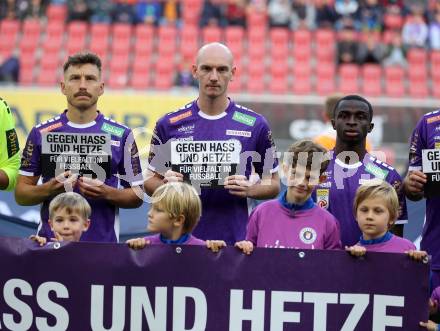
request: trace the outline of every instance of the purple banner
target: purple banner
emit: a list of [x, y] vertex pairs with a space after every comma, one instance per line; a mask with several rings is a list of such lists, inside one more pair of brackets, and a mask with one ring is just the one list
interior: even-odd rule
[[90, 330], [217, 331], [345, 330], [377, 331], [384, 330], [419, 330], [418, 321], [427, 320], [428, 284], [429, 265], [412, 261], [404, 254], [369, 253], [363, 258], [355, 258], [342, 251], [257, 249], [248, 257], [234, 248], [227, 248], [216, 254], [202, 247], [188, 246], [152, 246], [139, 251], [132, 250], [123, 244], [74, 243], [52, 244], [40, 248], [28, 239], [0, 238], [0, 330], [68, 330], [81, 331]]

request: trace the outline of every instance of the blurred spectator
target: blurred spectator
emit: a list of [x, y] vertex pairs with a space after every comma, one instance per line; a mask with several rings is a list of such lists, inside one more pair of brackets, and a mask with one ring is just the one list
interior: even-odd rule
[[338, 64], [355, 63], [356, 61], [356, 57], [358, 53], [358, 44], [356, 36], [356, 32], [352, 27], [348, 26], [343, 29], [340, 33], [340, 38], [337, 45], [338, 55]]
[[245, 27], [246, 25], [246, 13], [247, 1], [245, 0], [229, 0], [227, 1], [226, 10], [226, 18], [229, 26], [240, 26]]
[[137, 2], [137, 0], [113, 0], [112, 17], [112, 22], [117, 23], [126, 23], [130, 24], [135, 23], [136, 19], [135, 10], [135, 6]]
[[291, 22], [291, 28], [295, 30], [300, 29], [306, 29], [311, 30], [315, 29], [316, 11], [315, 6], [308, 1], [304, 0], [293, 0], [292, 9], [293, 9], [292, 13]]
[[338, 19], [338, 15], [333, 5], [331, 0], [317, 0], [315, 1], [316, 11], [316, 25], [320, 28], [333, 28], [335, 23]]
[[19, 82], [18, 81], [19, 75], [19, 61], [18, 57], [14, 55], [10, 55], [9, 57], [4, 58], [0, 54], [0, 82], [15, 83]]
[[380, 64], [383, 59], [385, 55], [386, 50], [385, 46], [381, 43], [380, 39], [380, 35], [373, 33], [368, 33], [366, 36], [366, 41], [358, 44], [357, 61], [360, 65], [361, 64], [369, 63]]
[[425, 47], [428, 36], [428, 27], [424, 20], [423, 13], [423, 6], [413, 6], [412, 11], [413, 15], [409, 16], [403, 27], [402, 32], [402, 36], [403, 44], [407, 47]]
[[110, 23], [111, 21], [112, 2], [107, 0], [89, 0], [88, 5], [90, 12], [91, 12], [90, 21], [94, 23]]
[[136, 23], [144, 23], [154, 25], [158, 25], [162, 16], [162, 5], [159, 1], [149, 0], [140, 0], [135, 6]]
[[30, 19], [44, 18], [45, 16], [48, 0], [16, 0], [15, 4], [16, 12], [16, 18], [21, 20]]
[[6, 19], [4, 18], [10, 19], [14, 19], [16, 15], [15, 14], [15, 0], [8, 0], [4, 1], [0, 1], [0, 19]]
[[390, 66], [397, 65], [402, 67], [406, 67], [407, 63], [406, 58], [406, 54], [405, 50], [403, 46], [401, 37], [399, 33], [395, 33], [393, 37], [392, 38], [391, 43], [388, 47], [383, 64], [386, 66]]
[[266, 0], [248, 0], [248, 4], [246, 9], [247, 11], [247, 12], [266, 13], [267, 7], [267, 5]]
[[271, 27], [290, 27], [291, 20], [292, 14], [292, 4], [290, 0], [270, 0], [268, 4], [268, 12], [269, 22]]
[[385, 6], [384, 20], [383, 18], [384, 28], [387, 29], [400, 29], [403, 25], [403, 8], [397, 5], [390, 5], [386, 7]]
[[175, 82], [175, 86], [184, 87], [193, 87], [198, 88], [198, 83], [196, 79], [194, 79], [191, 69], [191, 62], [187, 60], [184, 60], [181, 66], [181, 69], [176, 73]]
[[163, 2], [163, 12], [161, 22], [163, 24], [170, 24], [179, 25], [180, 23], [180, 2], [177, 0], [167, 0]]
[[227, 25], [227, 21], [225, 16], [223, 2], [222, 0], [205, 0], [204, 3], [200, 19], [200, 27], [204, 27], [210, 25], [214, 25], [218, 26], [223, 27]]
[[429, 45], [431, 49], [436, 50], [440, 50], [440, 11], [436, 11], [433, 19], [430, 23], [429, 28]]
[[68, 0], [67, 3], [67, 18], [68, 22], [76, 20], [85, 21], [89, 21], [90, 15], [90, 10], [88, 6], [88, 2], [85, 0]]
[[379, 5], [378, 0], [364, 0], [361, 5], [360, 10], [360, 18], [361, 30], [366, 31], [381, 31], [383, 26], [383, 6]]
[[338, 14], [342, 16], [350, 16], [354, 17], [357, 14], [359, 7], [358, 1], [354, 0], [335, 0], [335, 9]]

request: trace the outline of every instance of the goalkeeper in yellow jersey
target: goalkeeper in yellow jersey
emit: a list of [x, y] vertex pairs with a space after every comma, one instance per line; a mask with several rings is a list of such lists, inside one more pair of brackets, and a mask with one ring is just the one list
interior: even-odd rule
[[18, 171], [20, 164], [20, 158], [18, 138], [15, 129], [15, 123], [13, 115], [6, 101], [0, 98], [0, 190], [12, 190], [15, 188]]

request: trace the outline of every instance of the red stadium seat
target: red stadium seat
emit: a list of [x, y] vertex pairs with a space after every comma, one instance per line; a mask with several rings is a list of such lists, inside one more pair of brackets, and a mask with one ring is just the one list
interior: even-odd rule
[[174, 56], [176, 51], [176, 43], [177, 31], [175, 27], [171, 26], [161, 26], [158, 30], [158, 39], [159, 37], [158, 43], [159, 47], [158, 48], [159, 57], [168, 56]]
[[39, 86], [48, 87], [56, 86], [59, 82], [59, 78], [57, 74], [57, 68], [50, 68], [52, 69], [47, 69], [45, 70], [41, 69], [37, 77], [37, 83]]
[[402, 28], [403, 24], [403, 16], [398, 14], [385, 14], [384, 19], [384, 23], [386, 28], [390, 30], [399, 30]]
[[335, 76], [336, 71], [336, 67], [334, 63], [320, 62], [318, 62], [317, 65], [316, 70], [317, 76], [323, 79], [334, 78]]
[[427, 67], [423, 64], [416, 64], [408, 66], [408, 77], [410, 82], [413, 83], [426, 84], [428, 77]]
[[22, 38], [24, 36], [32, 38], [39, 39], [41, 31], [41, 25], [39, 20], [37, 19], [28, 19], [23, 22], [22, 31], [23, 35]]
[[432, 95], [437, 98], [440, 98], [440, 78], [435, 78], [437, 79], [433, 79], [432, 84], [433, 84], [432, 89]]
[[51, 53], [46, 53], [41, 57], [40, 64], [40, 70], [44, 70], [42, 71], [47, 72], [53, 71], [54, 72], [58, 69], [60, 60], [59, 56], [59, 52], [55, 52]]
[[112, 57], [110, 61], [110, 72], [126, 73], [128, 69], [129, 65], [129, 56], [130, 55], [127, 54], [123, 55], [112, 55]]
[[110, 32], [110, 28], [109, 24], [101, 23], [92, 23], [91, 26], [91, 30], [90, 32], [92, 40], [98, 40], [107, 39], [109, 36]]
[[418, 65], [420, 66], [422, 65], [426, 66], [427, 62], [427, 58], [428, 58], [426, 50], [422, 49], [414, 48], [412, 48], [408, 50], [407, 58], [410, 66], [414, 65]]
[[47, 9], [46, 14], [48, 21], [53, 22], [51, 21], [61, 22], [65, 22], [66, 20], [67, 7], [64, 5], [53, 4], [49, 5]]
[[265, 87], [265, 68], [264, 64], [260, 61], [256, 60], [249, 63], [248, 68], [247, 86], [247, 90], [252, 93], [260, 93], [264, 91]]
[[169, 61], [165, 61], [161, 59], [156, 65], [156, 69], [154, 83], [154, 87], [159, 90], [165, 90], [169, 89], [173, 86], [174, 80], [174, 74], [175, 72], [174, 63], [170, 63]]
[[255, 94], [263, 93], [265, 90], [265, 84], [264, 79], [252, 79], [248, 77], [247, 84], [247, 91], [250, 93], [257, 93]]
[[381, 80], [382, 76], [382, 69], [380, 65], [370, 64], [365, 64], [362, 68], [362, 83], [361, 85], [362, 89], [362, 93], [368, 96], [378, 96], [383, 93]]
[[65, 26], [63, 22], [59, 22], [57, 21], [55, 22], [49, 22], [46, 27], [46, 39], [61, 39], [63, 38]]
[[110, 71], [109, 76], [107, 82], [108, 87], [112, 89], [122, 89], [126, 87], [127, 86], [128, 78], [127, 74], [123, 72], [114, 72]]
[[180, 53], [184, 59], [190, 59], [194, 58], [197, 51], [199, 47], [199, 29], [194, 26], [185, 26], [181, 29], [180, 38]]
[[316, 90], [319, 95], [323, 95], [325, 96], [329, 94], [334, 93], [336, 90], [335, 86], [334, 77], [327, 77], [317, 76], [316, 85]]
[[67, 26], [67, 42], [66, 40], [67, 53], [70, 55], [79, 52], [83, 51], [86, 47], [86, 39], [88, 28], [88, 24], [84, 22], [74, 21]]
[[270, 31], [270, 36], [271, 46], [270, 48], [271, 52], [271, 56], [272, 62], [287, 61], [289, 54], [289, 32], [287, 29], [275, 28]]
[[359, 72], [359, 68], [357, 65], [349, 64], [342, 64], [339, 69], [339, 83], [338, 88], [342, 93], [347, 94], [355, 93], [359, 92], [359, 86], [358, 82]]
[[146, 56], [150, 57], [153, 51], [154, 30], [151, 26], [143, 24], [138, 24], [135, 29], [135, 35], [134, 50], [135, 56]]
[[19, 28], [20, 26], [18, 21], [14, 20], [4, 20], [0, 22], [0, 54], [5, 55], [10, 55], [15, 48], [17, 40]]
[[288, 92], [289, 91], [288, 80], [287, 75], [285, 76], [276, 77], [272, 76], [269, 86], [269, 91], [274, 94], [284, 94]]
[[247, 24], [248, 26], [253, 28], [260, 27], [266, 27], [267, 25], [267, 16], [265, 12], [257, 12], [251, 10], [247, 12]]
[[431, 51], [430, 57], [430, 61], [431, 65], [430, 72], [433, 79], [440, 79], [440, 51]]
[[238, 26], [230, 26], [225, 29], [225, 41], [228, 46], [231, 44], [242, 44], [245, 36], [245, 32], [243, 28]]
[[182, 16], [184, 24], [184, 26], [197, 26], [198, 23], [200, 18], [200, 12], [203, 4], [203, 0], [186, 0], [181, 2], [182, 10]]
[[266, 53], [265, 45], [264, 43], [254, 44], [253, 45], [249, 47], [248, 45], [248, 55], [249, 61], [255, 62], [258, 61], [264, 62], [265, 57]]
[[149, 87], [150, 86], [149, 79], [150, 81], [149, 73], [147, 72], [133, 72], [130, 83], [130, 86], [135, 89], [145, 89]]
[[312, 70], [309, 64], [305, 64], [307, 65], [295, 65], [293, 68], [293, 74], [292, 91], [296, 94], [309, 94], [312, 92], [312, 88], [311, 77]]
[[33, 84], [34, 68], [35, 67], [25, 68], [21, 66], [20, 68], [19, 75], [19, 84], [23, 86], [28, 86]]
[[315, 34], [315, 50], [317, 61], [320, 62], [334, 63], [335, 59], [335, 55], [336, 47], [335, 49], [336, 41], [336, 37], [334, 31], [327, 29], [318, 29]]
[[241, 76], [237, 76], [237, 73], [231, 82], [230, 80], [228, 87], [228, 91], [232, 93], [242, 93], [243, 89], [243, 85]]
[[293, 46], [294, 48], [299, 47], [306, 47], [310, 48], [311, 47], [312, 35], [310, 31], [301, 29], [300, 30], [296, 30], [293, 35]]
[[247, 30], [248, 38], [248, 49], [254, 47], [255, 44], [261, 44], [266, 42], [267, 31], [266, 30], [265, 26], [257, 26], [255, 27]]
[[405, 74], [404, 70], [400, 67], [385, 67], [385, 89], [387, 96], [392, 97], [402, 97], [405, 93], [405, 89], [404, 82]]
[[112, 25], [112, 38], [117, 40], [126, 39], [130, 39], [132, 35], [132, 25], [124, 23], [116, 23]]
[[223, 42], [223, 32], [219, 27], [213, 26], [207, 26], [202, 29], [202, 36], [203, 44], [205, 44], [215, 42]]
[[36, 51], [39, 42], [39, 38], [36, 38], [32, 36], [24, 35], [20, 41], [20, 57], [21, 57], [25, 54], [32, 54], [32, 57]]
[[409, 84], [409, 93], [411, 97], [416, 98], [426, 98], [430, 94], [426, 82], [417, 83], [415, 82], [410, 81]]

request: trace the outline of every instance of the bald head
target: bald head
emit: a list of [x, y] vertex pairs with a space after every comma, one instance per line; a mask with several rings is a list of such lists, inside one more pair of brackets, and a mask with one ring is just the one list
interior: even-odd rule
[[220, 59], [224, 61], [233, 68], [233, 57], [232, 53], [228, 47], [221, 43], [215, 42], [211, 43], [205, 45], [200, 48], [197, 54], [196, 63], [197, 67], [200, 63], [208, 61], [208, 62], [212, 59]]

